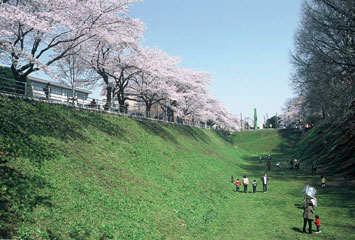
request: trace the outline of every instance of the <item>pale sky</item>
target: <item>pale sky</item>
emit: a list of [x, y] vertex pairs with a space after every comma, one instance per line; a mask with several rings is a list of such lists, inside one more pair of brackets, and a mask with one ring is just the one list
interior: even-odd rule
[[[180, 57], [182, 61], [181, 66], [185, 68], [213, 72], [210, 90], [227, 108], [230, 112], [239, 116], [241, 112], [243, 116], [253, 118], [254, 108], [257, 108], [259, 124], [263, 121], [267, 113], [269, 117], [281, 112], [281, 108], [287, 99], [293, 96], [289, 82], [291, 66], [289, 62], [290, 52], [293, 48], [293, 36], [300, 19], [301, 0], [145, 0], [130, 7], [130, 17], [139, 18], [146, 24], [147, 29], [144, 35], [143, 46], [157, 46], [171, 55]], [[90, 97], [99, 98], [99, 90], [95, 90]], [[42, 73], [38, 72], [32, 75], [44, 78]]]
[[293, 46], [293, 36], [300, 19], [301, 0], [147, 0], [130, 7], [131, 16], [142, 20], [148, 26], [144, 36], [143, 46], [157, 46], [171, 55], [178, 56], [182, 59], [181, 67], [207, 71], [213, 73], [213, 79], [210, 91], [234, 114], [252, 117], [254, 107], [257, 107], [259, 123], [263, 118], [268, 112], [269, 117], [281, 112], [281, 108], [285, 101], [293, 95], [289, 83], [290, 69], [289, 56]]

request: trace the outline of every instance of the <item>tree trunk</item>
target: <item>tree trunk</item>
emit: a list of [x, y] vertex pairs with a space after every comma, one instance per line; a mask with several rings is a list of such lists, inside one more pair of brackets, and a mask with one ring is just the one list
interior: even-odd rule
[[13, 66], [11, 66], [11, 68], [14, 78], [16, 82], [15, 81], [15, 86], [12, 86], [11, 92], [13, 92], [20, 95], [24, 95], [25, 93], [25, 88], [27, 77], [28, 74], [19, 73], [19, 71]]
[[112, 97], [111, 99], [112, 93], [112, 87], [109, 87], [108, 75], [106, 74], [102, 71], [101, 71], [99, 72], [98, 72], [102, 77], [104, 81], [106, 84], [107, 88], [106, 91], [107, 89], [106, 96], [106, 103], [104, 107], [105, 110], [109, 110], [111, 107], [111, 103]]
[[149, 118], [150, 118], [150, 111], [152, 106], [153, 105], [149, 102], [144, 103], [146, 104], [146, 117]]
[[117, 92], [117, 97], [119, 105], [119, 109], [120, 113], [127, 113], [127, 106], [125, 105], [125, 101], [126, 99], [124, 98], [124, 94], [122, 90], [119, 90], [118, 94]]

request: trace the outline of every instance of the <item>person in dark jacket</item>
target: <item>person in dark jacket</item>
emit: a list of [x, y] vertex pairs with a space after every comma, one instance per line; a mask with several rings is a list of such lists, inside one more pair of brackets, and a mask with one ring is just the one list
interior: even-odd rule
[[48, 85], [44, 88], [43, 89], [44, 92], [46, 96], [46, 99], [49, 99], [51, 96], [51, 84], [49, 83], [46, 84]]
[[313, 215], [314, 211], [313, 203], [311, 202], [309, 202], [304, 208], [303, 214], [304, 222], [303, 227], [303, 231], [301, 232], [305, 233], [306, 231], [306, 227], [308, 221], [309, 230], [309, 234], [313, 233], [312, 232]]

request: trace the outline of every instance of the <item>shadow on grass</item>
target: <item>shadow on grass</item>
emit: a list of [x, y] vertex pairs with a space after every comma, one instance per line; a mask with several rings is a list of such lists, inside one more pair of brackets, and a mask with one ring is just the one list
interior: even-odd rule
[[302, 233], [302, 230], [300, 228], [294, 227], [291, 229], [296, 232]]
[[197, 128], [188, 126], [174, 125], [173, 129], [181, 134], [185, 136], [188, 136], [196, 140], [197, 141], [201, 141], [207, 144], [210, 143], [210, 139], [206, 133]]
[[1, 227], [0, 232], [0, 238], [9, 239], [13, 237], [19, 224], [23, 219], [24, 216], [31, 214], [34, 208], [39, 206], [51, 208], [52, 207], [51, 198], [48, 196], [38, 195], [38, 190], [44, 188], [51, 188], [48, 183], [43, 180], [40, 176], [29, 177], [14, 169], [3, 164], [0, 164], [0, 183], [1, 187], [0, 206], [1, 211], [0, 216]]
[[294, 204], [295, 207], [299, 209], [304, 209], [304, 206], [301, 204]]
[[178, 142], [175, 136], [163, 128], [163, 124], [161, 124], [147, 120], [144, 119], [140, 120], [136, 119], [137, 123], [146, 131], [160, 137], [165, 140], [177, 144]]
[[2, 111], [0, 115], [0, 125], [1, 129], [0, 138], [0, 144], [3, 145], [3, 151], [14, 156], [18, 156], [25, 157], [37, 162], [45, 160], [49, 160], [60, 153], [60, 149], [54, 144], [44, 140], [48, 138], [55, 139], [64, 143], [70, 142], [85, 142], [90, 143], [90, 139], [83, 135], [84, 129], [96, 129], [105, 133], [111, 136], [120, 137], [124, 137], [125, 131], [118, 124], [114, 124], [101, 114], [90, 114], [86, 112], [78, 110], [71, 110], [63, 106], [50, 105], [46, 103], [32, 101], [19, 99], [2, 98], [0, 102], [0, 107]]
[[0, 230], [0, 238], [11, 238], [15, 233], [18, 226], [26, 215], [30, 214], [35, 207], [41, 206], [50, 208], [52, 206], [50, 197], [46, 196], [38, 195], [41, 189], [52, 187], [38, 175], [32, 176], [28, 176], [19, 169], [15, 169], [11, 165], [19, 159], [27, 159], [33, 163], [33, 167], [40, 167], [44, 161], [51, 161], [61, 154], [65, 154], [61, 148], [60, 142], [65, 144], [71, 142], [90, 143], [90, 139], [83, 135], [84, 131], [89, 128], [96, 129], [105, 133], [111, 136], [124, 137], [125, 132], [118, 124], [114, 124], [102, 114], [90, 114], [86, 112], [61, 106], [51, 105], [46, 103], [7, 97], [1, 97], [0, 100], [0, 174], [0, 205], [1, 209], [0, 216], [1, 225]]
[[216, 134], [227, 142], [231, 143], [232, 144], [233, 144], [233, 140], [232, 136], [229, 132], [223, 131], [216, 131]]
[[185, 136], [192, 138], [197, 141], [201, 141], [207, 144], [210, 143], [210, 139], [208, 135], [203, 131], [197, 128], [193, 127], [180, 125], [161, 123], [157, 122], [153, 122], [149, 120], [141, 119], [143, 120], [137, 120], [137, 121], [143, 128], [145, 130], [151, 133], [160, 137], [165, 140], [169, 141], [173, 143], [178, 144], [178, 141], [175, 135], [174, 135], [167, 130], [167, 126], [168, 127], [179, 133], [180, 135]]
[[[299, 154], [297, 151], [297, 145], [301, 138], [303, 133], [298, 130], [282, 130], [278, 132], [282, 139], [281, 144], [278, 145], [276, 149], [272, 149], [273, 154], [271, 171], [267, 171], [265, 156], [263, 156], [264, 160], [260, 164], [258, 156], [252, 156], [244, 155], [243, 158], [248, 163], [240, 166], [248, 174], [253, 175], [258, 174], [261, 176], [263, 172], [267, 173], [271, 180], [276, 179], [283, 182], [289, 182], [290, 185], [295, 181], [302, 181], [315, 187], [317, 191], [317, 197], [321, 204], [317, 207], [322, 208], [341, 208], [349, 209], [349, 216], [355, 216], [355, 201], [353, 201], [353, 196], [354, 188], [343, 184], [336, 186], [327, 185], [327, 188], [323, 189], [320, 188], [320, 175], [311, 175], [311, 165], [306, 161], [301, 161], [300, 170], [290, 169], [290, 165], [289, 161], [295, 158], [299, 158]], [[292, 190], [287, 194], [299, 197], [300, 192], [296, 192]], [[280, 162], [283, 167], [282, 171], [279, 171], [276, 166], [276, 162]], [[302, 209], [304, 207], [300, 204], [294, 204], [296, 208]]]

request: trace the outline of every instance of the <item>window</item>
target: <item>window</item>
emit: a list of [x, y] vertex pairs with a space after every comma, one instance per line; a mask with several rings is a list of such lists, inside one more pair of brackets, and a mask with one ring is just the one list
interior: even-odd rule
[[87, 98], [87, 94], [86, 93], [76, 92], [76, 95], [78, 99], [86, 100]]
[[31, 83], [33, 90], [43, 91], [43, 87], [44, 89], [46, 86], [46, 84], [35, 82], [31, 82]]
[[67, 89], [63, 89], [64, 95], [65, 96], [69, 97], [69, 98], [73, 97], [72, 90]]
[[55, 86], [51, 87], [51, 90], [52, 94], [62, 95], [62, 89], [58, 87], [53, 87]]

